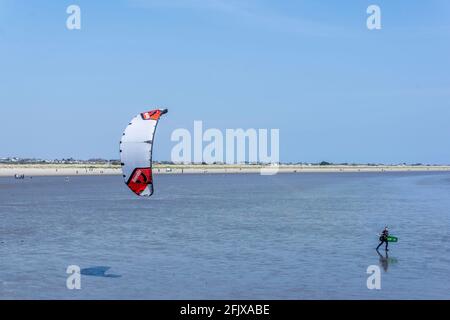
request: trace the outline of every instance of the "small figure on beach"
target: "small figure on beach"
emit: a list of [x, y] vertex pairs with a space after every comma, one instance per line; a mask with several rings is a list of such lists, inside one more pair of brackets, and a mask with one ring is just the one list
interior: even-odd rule
[[376, 249], [378, 252], [378, 250], [383, 243], [385, 243], [385, 251], [389, 251], [388, 246], [388, 241], [389, 233], [387, 225], [382, 232], [379, 239], [380, 240], [380, 244], [379, 244]]

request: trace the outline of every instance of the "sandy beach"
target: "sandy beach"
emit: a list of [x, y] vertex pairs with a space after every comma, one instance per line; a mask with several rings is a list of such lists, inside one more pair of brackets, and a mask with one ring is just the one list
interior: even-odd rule
[[[352, 165], [331, 165], [327, 166], [311, 165], [281, 165], [277, 167], [271, 167], [255, 165], [155, 165], [153, 168], [155, 174], [223, 174], [248, 173], [259, 174], [261, 170], [268, 169], [274, 170], [278, 173], [306, 173], [355, 172], [426, 172], [439, 172], [450, 171], [450, 166], [374, 166]], [[0, 177], [13, 177], [16, 175], [24, 175], [25, 177], [42, 176], [90, 176], [113, 175], [122, 175], [120, 166], [94, 165], [58, 164], [36, 164], [26, 165], [4, 164], [0, 166]]]

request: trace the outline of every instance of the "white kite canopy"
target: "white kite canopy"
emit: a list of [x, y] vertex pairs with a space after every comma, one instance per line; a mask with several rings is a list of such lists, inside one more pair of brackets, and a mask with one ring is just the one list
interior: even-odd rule
[[161, 115], [167, 113], [168, 109], [158, 109], [142, 113], [133, 118], [124, 131], [120, 144], [121, 163], [123, 175], [125, 182], [132, 191], [139, 196], [151, 196], [154, 190], [153, 186], [152, 167], [152, 154], [155, 131]]

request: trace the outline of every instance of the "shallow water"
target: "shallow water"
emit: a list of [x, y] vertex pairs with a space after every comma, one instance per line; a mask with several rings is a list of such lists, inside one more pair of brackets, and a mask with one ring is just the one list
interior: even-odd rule
[[[53, 177], [27, 179], [22, 181], [6, 178], [0, 178], [0, 298], [5, 299], [319, 299], [450, 299], [450, 173], [332, 173], [326, 174], [280, 174], [275, 176], [243, 175], [156, 175], [156, 193], [151, 199], [139, 199], [129, 192], [120, 177], [74, 177], [67, 181], [63, 178]], [[392, 244], [388, 259], [380, 257], [374, 249], [378, 243], [378, 234], [387, 223], [392, 233], [400, 238], [399, 243]], [[88, 271], [81, 276], [81, 290], [67, 290], [66, 285], [66, 267], [75, 264]], [[368, 290], [366, 269], [370, 264], [381, 267], [381, 290]]]

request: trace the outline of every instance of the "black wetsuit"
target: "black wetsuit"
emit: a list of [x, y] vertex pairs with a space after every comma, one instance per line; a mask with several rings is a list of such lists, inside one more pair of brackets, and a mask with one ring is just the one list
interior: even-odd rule
[[380, 240], [380, 244], [378, 245], [377, 250], [378, 250], [380, 246], [384, 243], [385, 243], [385, 250], [388, 251], [388, 239], [387, 239], [389, 235], [389, 234], [388, 230], [383, 230], [383, 231], [379, 239]]

